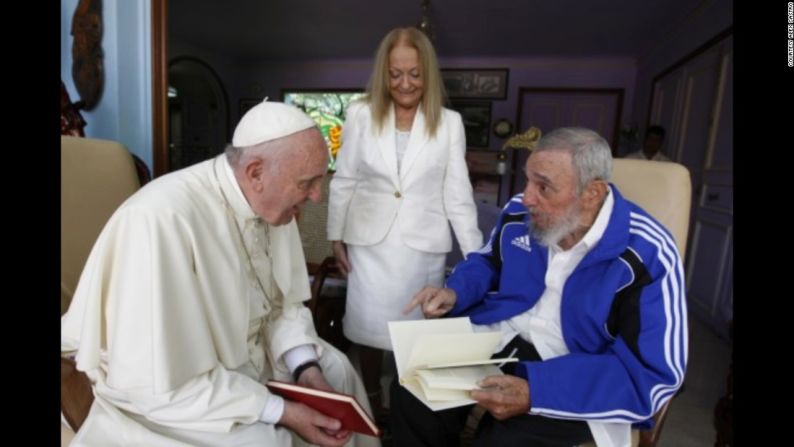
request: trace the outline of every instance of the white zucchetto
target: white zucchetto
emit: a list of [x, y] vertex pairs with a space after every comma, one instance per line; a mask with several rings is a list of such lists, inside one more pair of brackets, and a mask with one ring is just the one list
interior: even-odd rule
[[232, 145], [236, 147], [248, 147], [287, 136], [316, 126], [315, 122], [302, 111], [293, 106], [278, 102], [271, 102], [266, 99], [250, 109], [242, 118], [236, 128], [233, 136]]

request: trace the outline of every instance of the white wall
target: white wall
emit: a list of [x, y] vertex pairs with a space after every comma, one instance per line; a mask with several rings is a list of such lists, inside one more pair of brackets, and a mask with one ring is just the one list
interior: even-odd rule
[[[119, 141], [152, 168], [152, 127], [151, 28], [151, 0], [103, 0], [103, 25], [102, 48], [103, 52], [104, 86], [101, 98], [95, 108], [90, 111], [80, 110], [87, 124], [84, 131], [88, 137]], [[71, 51], [72, 44], [71, 21], [79, 0], [61, 0], [61, 77], [73, 102], [80, 99], [74, 84], [71, 73], [72, 60]]]

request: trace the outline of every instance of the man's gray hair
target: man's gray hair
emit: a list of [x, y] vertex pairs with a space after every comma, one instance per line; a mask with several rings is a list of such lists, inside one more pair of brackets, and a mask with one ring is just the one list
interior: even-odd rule
[[235, 168], [244, 163], [245, 159], [251, 156], [267, 157], [270, 162], [269, 165], [271, 169], [280, 165], [284, 155], [287, 151], [281, 149], [289, 146], [283, 143], [286, 138], [279, 138], [279, 139], [263, 142], [254, 146], [242, 147], [238, 147], [234, 146], [230, 143], [226, 146], [224, 151], [231, 166]]
[[235, 147], [230, 143], [228, 143], [225, 148], [224, 152], [229, 162], [232, 167], [236, 167], [238, 165], [243, 153], [244, 148]]
[[576, 127], [563, 127], [554, 130], [543, 136], [533, 150], [539, 152], [551, 150], [566, 151], [571, 154], [572, 163], [577, 175], [577, 189], [580, 194], [588, 183], [594, 180], [602, 180], [607, 182], [611, 181], [612, 165], [612, 157], [610, 147], [606, 140], [597, 133], [589, 129]]

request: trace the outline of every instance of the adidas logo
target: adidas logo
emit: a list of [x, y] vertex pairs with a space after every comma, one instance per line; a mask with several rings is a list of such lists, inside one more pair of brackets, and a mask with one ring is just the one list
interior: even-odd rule
[[519, 236], [515, 238], [511, 241], [511, 244], [518, 247], [527, 252], [531, 252], [530, 238], [527, 234], [523, 236]]

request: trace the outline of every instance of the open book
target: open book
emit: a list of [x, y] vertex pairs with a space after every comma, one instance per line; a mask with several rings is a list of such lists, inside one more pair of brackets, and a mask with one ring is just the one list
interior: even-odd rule
[[290, 383], [273, 380], [269, 380], [266, 385], [270, 391], [289, 400], [300, 402], [326, 415], [340, 420], [343, 429], [372, 436], [379, 437], [381, 432], [369, 414], [361, 406], [353, 396], [345, 394], [320, 390]]
[[503, 374], [498, 365], [518, 359], [490, 359], [503, 335], [499, 332], [475, 332], [468, 318], [455, 318], [389, 322], [389, 330], [400, 383], [426, 405], [434, 411], [476, 403], [469, 396], [469, 390], [478, 389], [477, 383], [486, 376]]

